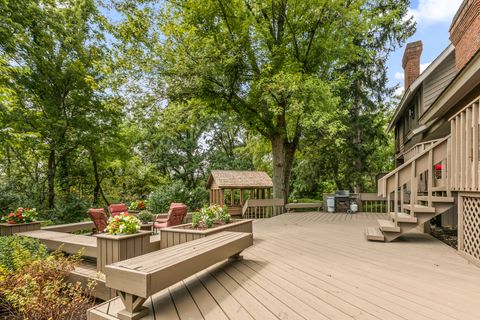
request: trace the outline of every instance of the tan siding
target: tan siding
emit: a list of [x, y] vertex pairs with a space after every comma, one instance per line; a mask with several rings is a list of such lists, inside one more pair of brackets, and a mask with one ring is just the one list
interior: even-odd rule
[[423, 84], [423, 112], [427, 110], [430, 106], [440, 94], [452, 80], [456, 74], [455, 67], [455, 54], [451, 53], [425, 80]]

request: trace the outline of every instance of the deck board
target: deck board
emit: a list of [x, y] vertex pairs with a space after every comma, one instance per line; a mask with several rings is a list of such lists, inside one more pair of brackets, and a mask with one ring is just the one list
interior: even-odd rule
[[[274, 218], [254, 221], [254, 245], [243, 252], [244, 261], [220, 263], [152, 297], [145, 305], [154, 309], [156, 319], [357, 319], [413, 319], [417, 320], [479, 319], [480, 309], [480, 269], [462, 258], [456, 251], [428, 235], [420, 234], [409, 234], [392, 243], [375, 243], [364, 240], [363, 232], [366, 227], [376, 225], [376, 220], [388, 217], [379, 213], [335, 214], [320, 212], [291, 212]], [[108, 306], [108, 314], [114, 316], [122, 306], [116, 298]], [[106, 305], [100, 305], [97, 309], [97, 314], [105, 313]]]

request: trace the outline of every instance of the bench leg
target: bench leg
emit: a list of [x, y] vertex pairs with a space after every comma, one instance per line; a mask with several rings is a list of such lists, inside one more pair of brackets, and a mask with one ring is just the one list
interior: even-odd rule
[[119, 291], [120, 297], [126, 309], [121, 310], [117, 315], [118, 319], [123, 320], [137, 320], [142, 318], [148, 314], [149, 312], [148, 308], [143, 307], [143, 303], [147, 300], [144, 298], [140, 297], [127, 293]]
[[229, 257], [228, 260], [231, 261], [243, 260], [243, 255], [242, 257], [241, 252], [239, 252]]

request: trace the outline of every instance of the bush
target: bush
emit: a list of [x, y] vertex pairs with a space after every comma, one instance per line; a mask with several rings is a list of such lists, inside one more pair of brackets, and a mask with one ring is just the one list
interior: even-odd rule
[[[25, 263], [21, 271], [13, 272], [0, 268], [0, 301], [3, 309], [18, 319], [43, 320], [56, 319], [86, 319], [86, 309], [93, 307], [95, 302], [91, 294], [94, 288], [93, 282], [89, 284], [87, 290], [83, 289], [80, 283], [74, 284], [67, 282], [68, 273], [73, 270], [79, 261], [79, 256], [66, 257], [58, 250], [46, 258], [40, 259], [29, 258], [29, 263]], [[29, 250], [23, 250], [18, 245], [14, 252], [14, 256], [24, 256], [29, 254]]]
[[143, 210], [138, 213], [137, 218], [143, 223], [147, 223], [153, 221], [154, 216], [151, 211], [145, 210]]
[[70, 194], [64, 202], [58, 202], [56, 206], [55, 211], [49, 216], [42, 217], [47, 219], [52, 220], [57, 224], [69, 223], [78, 222], [82, 221], [85, 217], [87, 217], [86, 213], [90, 205], [89, 202], [84, 199], [78, 198]]
[[201, 187], [198, 187], [192, 190], [187, 189], [181, 181], [176, 181], [160, 187], [150, 194], [147, 203], [148, 209], [155, 213], [163, 213], [167, 212], [172, 202], [178, 202], [185, 203], [190, 208], [201, 208], [204, 204], [208, 202], [208, 191]]
[[38, 240], [26, 237], [16, 236], [11, 236], [7, 237], [0, 237], [0, 268], [12, 272], [14, 272], [22, 268], [27, 264], [35, 260], [43, 259], [48, 256], [48, 251], [47, 247], [38, 241]]

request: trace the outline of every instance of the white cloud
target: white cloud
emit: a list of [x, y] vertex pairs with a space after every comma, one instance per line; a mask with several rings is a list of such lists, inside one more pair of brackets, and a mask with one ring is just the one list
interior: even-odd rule
[[403, 93], [404, 89], [403, 85], [402, 87], [397, 88], [394, 93], [395, 96], [401, 96]]
[[415, 21], [418, 23], [432, 24], [439, 23], [450, 23], [463, 0], [419, 0], [418, 8], [410, 8], [408, 16], [413, 16]]
[[424, 73], [422, 72], [432, 63], [430, 62], [426, 62], [428, 63], [420, 64], [420, 73]]
[[395, 79], [400, 80], [404, 80], [404, 72], [395, 72], [395, 76], [394, 74]]

